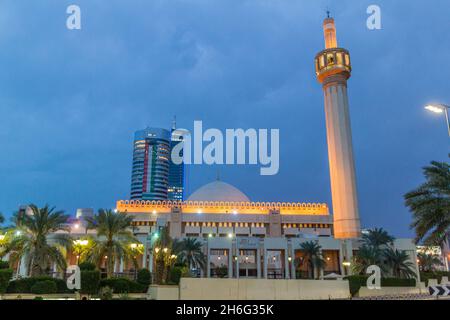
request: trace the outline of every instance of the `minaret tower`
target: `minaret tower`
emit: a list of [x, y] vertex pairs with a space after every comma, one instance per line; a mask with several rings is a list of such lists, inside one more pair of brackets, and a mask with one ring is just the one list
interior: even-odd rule
[[315, 61], [317, 79], [322, 84], [324, 93], [328, 149], [333, 208], [334, 224], [334, 236], [338, 239], [345, 239], [356, 238], [360, 236], [360, 224], [357, 193], [354, 161], [347, 89], [347, 81], [351, 75], [351, 66], [349, 53], [346, 49], [338, 48], [334, 19], [328, 15], [323, 24], [326, 49], [317, 54]]

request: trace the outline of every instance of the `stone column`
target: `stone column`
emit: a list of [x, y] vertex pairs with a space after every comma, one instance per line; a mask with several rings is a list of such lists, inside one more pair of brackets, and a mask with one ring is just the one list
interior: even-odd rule
[[228, 252], [228, 278], [233, 278], [233, 259], [232, 248], [230, 245]]
[[291, 277], [292, 279], [296, 279], [295, 264], [295, 251], [292, 245], [291, 247]]
[[211, 254], [210, 250], [209, 245], [208, 243], [207, 252], [207, 278], [210, 278], [211, 277], [211, 273], [210, 258], [210, 252]]
[[144, 252], [142, 258], [142, 268], [146, 268], [147, 253], [148, 251], [147, 243], [145, 240], [144, 245]]
[[267, 251], [264, 247], [263, 263], [264, 273], [263, 277], [264, 277], [266, 280], [268, 276], [267, 272], [268, 270], [267, 261]]
[[257, 276], [258, 279], [261, 278], [261, 250], [258, 246], [256, 254]]
[[119, 273], [123, 273], [124, 271], [124, 261], [122, 257], [120, 260], [119, 271]]
[[289, 270], [289, 262], [288, 258], [289, 254], [288, 247], [286, 247], [284, 251], [284, 256], [285, 272], [285, 279], [290, 279]]

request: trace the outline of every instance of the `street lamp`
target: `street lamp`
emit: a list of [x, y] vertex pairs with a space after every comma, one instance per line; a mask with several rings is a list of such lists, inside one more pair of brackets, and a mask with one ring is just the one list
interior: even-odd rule
[[448, 109], [450, 109], [450, 106], [442, 104], [430, 104], [425, 106], [425, 109], [432, 112], [439, 114], [445, 113], [447, 123], [448, 133], [450, 137], [450, 127], [449, 114]]

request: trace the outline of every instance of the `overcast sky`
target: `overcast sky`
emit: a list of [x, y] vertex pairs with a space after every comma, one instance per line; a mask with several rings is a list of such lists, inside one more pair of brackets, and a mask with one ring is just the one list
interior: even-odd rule
[[[315, 79], [313, 60], [316, 53], [323, 49], [322, 21], [328, 6], [336, 20], [339, 45], [351, 51], [353, 71], [349, 84], [349, 96], [362, 224], [366, 227], [383, 227], [398, 237], [412, 236], [410, 214], [403, 204], [403, 194], [423, 182], [421, 167], [433, 160], [448, 161], [449, 142], [443, 117], [425, 112], [423, 104], [433, 101], [450, 104], [450, 24], [448, 0], [415, 1], [399, 0], [341, 1], [261, 0], [70, 0], [45, 0], [33, 1], [1, 0], [0, 5], [0, 210], [8, 216], [23, 203], [50, 204], [71, 214], [79, 207], [113, 207], [116, 200], [129, 198], [133, 132], [148, 126], [169, 128], [173, 115], [177, 116], [179, 127], [192, 129], [194, 120], [202, 120], [204, 128], [280, 128], [280, 172], [274, 176], [259, 176], [259, 166], [195, 166], [188, 169], [188, 193], [215, 178], [218, 169], [223, 180], [239, 188], [255, 201], [331, 202], [322, 89]], [[66, 7], [77, 3], [82, 9], [82, 31], [69, 31], [66, 27]], [[371, 31], [366, 28], [366, 7], [376, 3], [382, 8], [382, 30]]]

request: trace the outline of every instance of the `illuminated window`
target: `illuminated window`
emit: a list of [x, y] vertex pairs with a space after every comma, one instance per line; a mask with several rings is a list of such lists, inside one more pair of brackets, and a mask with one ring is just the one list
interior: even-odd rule
[[350, 59], [348, 54], [346, 54], [345, 57], [345, 65], [350, 66]]

